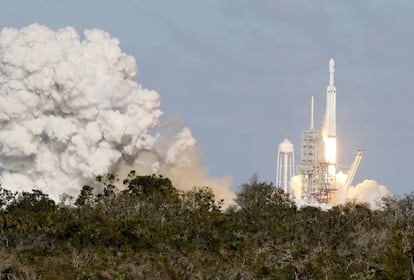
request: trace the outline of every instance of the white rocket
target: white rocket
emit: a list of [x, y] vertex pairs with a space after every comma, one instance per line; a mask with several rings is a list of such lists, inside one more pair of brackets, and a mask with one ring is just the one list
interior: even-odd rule
[[326, 119], [326, 128], [325, 126], [326, 132], [328, 137], [336, 137], [336, 89], [334, 85], [335, 63], [334, 59], [331, 58], [329, 62], [329, 84], [327, 88]]

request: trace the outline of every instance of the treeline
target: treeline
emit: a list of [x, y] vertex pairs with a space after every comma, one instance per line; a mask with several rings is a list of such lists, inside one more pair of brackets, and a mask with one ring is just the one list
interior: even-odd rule
[[184, 192], [176, 190], [170, 180], [161, 176], [137, 176], [133, 171], [123, 182], [127, 188], [118, 192], [115, 187], [116, 175], [101, 176], [96, 179], [102, 184], [102, 191], [97, 195], [91, 186], [84, 186], [76, 199], [65, 195], [60, 203], [56, 203], [45, 194], [37, 190], [31, 192], [15, 193], [0, 188], [0, 261], [1, 279], [414, 279], [414, 195], [409, 195], [400, 199], [385, 199], [380, 210], [370, 210], [367, 205], [350, 203], [324, 211], [314, 207], [299, 208], [279, 189], [254, 177], [240, 188], [234, 205], [224, 210], [221, 202], [216, 200], [211, 190], [207, 187], [197, 188]]

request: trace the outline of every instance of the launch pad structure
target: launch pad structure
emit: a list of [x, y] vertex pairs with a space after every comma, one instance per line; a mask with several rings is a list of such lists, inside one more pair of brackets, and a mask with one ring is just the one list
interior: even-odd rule
[[302, 132], [301, 162], [299, 166], [299, 170], [301, 178], [302, 189], [301, 193], [302, 195], [301, 199], [310, 202], [326, 203], [330, 200], [332, 192], [336, 191], [336, 182], [335, 175], [329, 173], [329, 168], [333, 164], [326, 161], [322, 158], [323, 152], [323, 146], [322, 135], [320, 131], [313, 129], [309, 129]]
[[[330, 58], [329, 65], [329, 83], [327, 89], [325, 123], [322, 130], [316, 130], [314, 126], [314, 100], [313, 95], [311, 101], [311, 119], [310, 128], [302, 132], [301, 162], [299, 167], [299, 171], [301, 176], [302, 189], [301, 193], [302, 195], [301, 199], [310, 202], [328, 203], [331, 198], [331, 194], [336, 190], [336, 117], [336, 89], [334, 84], [335, 64], [334, 60]], [[333, 147], [327, 147], [327, 145], [333, 145]]]
[[[309, 128], [302, 131], [301, 158], [300, 163], [297, 169], [299, 173], [301, 184], [301, 197], [294, 197], [310, 203], [327, 203], [331, 200], [334, 193], [338, 188], [336, 176], [337, 163], [336, 154], [337, 156], [336, 139], [336, 88], [334, 84], [335, 66], [335, 61], [330, 58], [329, 65], [329, 83], [327, 87], [326, 100], [326, 109], [324, 119], [324, 124], [322, 129], [315, 129], [314, 122], [314, 97], [311, 98], [311, 109], [310, 124]], [[348, 187], [352, 183], [363, 154], [362, 150], [358, 150], [355, 159], [347, 173], [348, 176], [345, 182], [341, 182], [341, 187]], [[284, 183], [283, 189], [288, 190], [287, 194], [293, 197], [293, 194], [290, 188], [286, 188], [286, 183]], [[278, 163], [277, 178], [280, 178], [279, 171], [279, 165], [280, 151], [278, 151]], [[277, 179], [276, 186], [281, 187], [277, 185], [282, 181]], [[286, 140], [280, 144], [286, 143]], [[283, 182], [286, 182], [286, 177]]]

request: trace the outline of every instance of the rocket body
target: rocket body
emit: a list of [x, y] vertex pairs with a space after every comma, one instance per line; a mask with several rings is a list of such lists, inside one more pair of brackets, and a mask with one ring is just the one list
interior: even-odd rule
[[323, 134], [323, 139], [325, 148], [325, 160], [328, 164], [328, 173], [334, 177], [336, 173], [336, 89], [334, 85], [335, 63], [334, 59], [330, 59], [329, 64], [329, 84], [327, 88], [326, 112], [325, 119], [325, 124]]
[[328, 137], [336, 137], [336, 89], [334, 85], [335, 63], [334, 59], [330, 59], [329, 64], [329, 84], [327, 88], [326, 114], [326, 121], [325, 132]]

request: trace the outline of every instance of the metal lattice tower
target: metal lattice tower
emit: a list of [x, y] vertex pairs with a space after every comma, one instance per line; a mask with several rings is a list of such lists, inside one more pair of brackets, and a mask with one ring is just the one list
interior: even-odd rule
[[330, 201], [332, 193], [337, 190], [336, 187], [336, 177], [329, 172], [329, 168], [332, 164], [323, 161], [319, 163], [320, 169], [320, 179], [318, 187], [314, 190], [313, 194], [312, 194], [314, 199], [320, 203], [326, 203]]
[[307, 201], [311, 201], [313, 193], [319, 188], [321, 177], [321, 169], [319, 164], [320, 160], [321, 144], [321, 135], [320, 131], [314, 129], [311, 129], [303, 131], [302, 136], [301, 159], [300, 169], [302, 186], [302, 196], [301, 198]]

